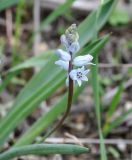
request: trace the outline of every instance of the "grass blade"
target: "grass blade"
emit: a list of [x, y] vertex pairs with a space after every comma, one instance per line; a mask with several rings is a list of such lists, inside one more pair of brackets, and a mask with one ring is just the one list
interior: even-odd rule
[[[107, 160], [107, 154], [104, 142], [104, 140], [101, 127], [101, 119], [100, 104], [99, 87], [98, 70], [98, 56], [97, 54], [94, 58], [94, 61], [93, 61], [96, 65], [97, 66], [93, 67], [92, 72], [93, 81], [92, 82], [94, 98], [95, 106], [95, 111], [97, 120], [99, 136], [100, 138], [100, 142], [101, 156], [101, 160]], [[96, 38], [98, 34], [98, 27], [99, 23], [101, 20], [103, 16], [105, 16], [106, 13], [105, 12], [107, 7], [102, 7], [105, 5], [109, 3], [109, 2], [113, 2], [111, 0], [109, 1], [102, 0], [101, 3], [100, 7], [99, 7], [97, 12], [96, 13], [95, 19], [96, 19], [94, 23], [93, 24], [93, 25], [95, 29], [94, 37], [92, 38]], [[107, 20], [103, 18], [104, 22], [103, 20], [102, 23], [106, 22]], [[115, 5], [116, 5], [117, 1], [116, 0], [114, 5]], [[110, 7], [109, 5], [108, 7]], [[116, 6], [114, 6], [112, 6], [114, 7]]]
[[93, 61], [96, 65], [96, 66], [92, 68], [92, 78], [93, 78], [92, 82], [93, 90], [94, 98], [95, 106], [95, 110], [97, 121], [99, 134], [100, 140], [101, 156], [101, 160], [105, 160], [107, 159], [105, 145], [104, 146], [104, 141], [101, 128], [101, 122], [100, 107], [99, 92], [99, 87], [98, 72], [98, 58], [97, 55], [94, 59], [94, 61]]
[[105, 133], [106, 135], [111, 132], [114, 128], [118, 127], [119, 125], [123, 123], [128, 116], [129, 115], [131, 115], [132, 113], [132, 109], [131, 109], [126, 112], [122, 114], [112, 122], [110, 124], [107, 130], [106, 132], [105, 130]]
[[106, 115], [106, 121], [103, 128], [103, 132], [105, 136], [110, 132], [107, 131], [111, 130], [108, 128], [110, 128], [110, 124], [111, 118], [116, 109], [121, 98], [121, 97], [123, 90], [123, 85], [120, 85], [117, 91], [117, 92], [113, 98], [109, 107], [109, 109]]
[[0, 11], [2, 11], [6, 9], [7, 8], [11, 7], [16, 4], [19, 3], [20, 0], [1, 0], [0, 3]]
[[48, 51], [43, 53], [28, 59], [29, 60], [24, 61], [24, 62], [13, 67], [9, 70], [9, 74], [11, 72], [15, 72], [21, 70], [34, 67], [39, 67], [40, 68], [44, 67], [47, 62], [48, 62], [49, 58], [51, 58], [52, 54], [53, 56], [54, 51]]

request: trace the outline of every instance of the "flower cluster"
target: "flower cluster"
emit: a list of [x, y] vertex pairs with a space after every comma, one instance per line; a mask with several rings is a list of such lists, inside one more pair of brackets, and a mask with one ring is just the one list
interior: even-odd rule
[[[77, 81], [78, 85], [81, 86], [83, 80], [84, 81], [88, 81], [88, 78], [86, 76], [89, 72], [90, 71], [89, 69], [87, 70], [86, 71], [85, 66], [90, 64], [95, 65], [91, 62], [93, 58], [94, 57], [89, 54], [88, 54], [84, 56], [79, 56], [73, 59], [74, 54], [78, 52], [80, 48], [79, 41], [79, 36], [77, 30], [76, 24], [72, 24], [65, 32], [66, 33], [62, 35], [60, 39], [61, 40], [61, 44], [66, 48], [66, 51], [62, 50], [63, 49], [58, 49], [56, 52], [56, 54], [59, 58], [59, 60], [55, 62], [55, 64], [60, 66], [63, 69], [67, 71], [68, 71], [68, 77], [66, 81], [66, 85], [68, 86], [69, 82], [69, 78], [71, 78], [75, 84], [75, 81]], [[70, 65], [71, 63], [71, 67]]]

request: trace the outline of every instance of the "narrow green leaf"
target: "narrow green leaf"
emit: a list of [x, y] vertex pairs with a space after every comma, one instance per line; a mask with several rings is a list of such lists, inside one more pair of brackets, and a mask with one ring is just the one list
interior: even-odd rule
[[102, 160], [106, 160], [107, 159], [106, 155], [106, 151], [104, 143], [104, 139], [102, 134], [101, 125], [101, 121], [100, 108], [99, 93], [99, 86], [98, 81], [99, 83], [98, 76], [98, 62], [97, 57], [94, 57], [94, 61], [93, 61], [96, 65], [96, 66], [92, 68], [92, 80], [93, 78], [92, 82], [93, 90], [94, 97], [95, 107], [95, 111], [97, 120], [98, 128], [99, 133], [100, 141], [101, 154]]
[[108, 131], [110, 127], [110, 124], [111, 118], [117, 107], [121, 97], [123, 90], [123, 85], [120, 85], [117, 91], [117, 92], [113, 98], [110, 105], [106, 115], [106, 121], [103, 127], [103, 132], [105, 136], [108, 134]]
[[44, 67], [47, 62], [48, 62], [49, 58], [51, 58], [52, 54], [53, 56], [53, 51], [49, 51], [45, 52], [36, 56], [30, 58], [22, 63], [15, 66], [10, 69], [9, 72], [15, 72], [16, 71], [25, 69], [35, 67], [40, 67], [38, 68], [42, 67], [40, 68]]
[[67, 155], [72, 154], [77, 155], [87, 153], [89, 152], [89, 149], [88, 148], [76, 145], [68, 144], [37, 144], [33, 145], [29, 145], [21, 147], [14, 148], [9, 150], [4, 153], [0, 154], [0, 160], [9, 160], [13, 158], [25, 155], [35, 155], [39, 156], [55, 154], [63, 154]]
[[14, 43], [12, 55], [12, 66], [16, 66], [14, 65], [17, 64], [19, 59], [18, 60], [17, 51], [17, 44], [19, 40], [21, 35], [20, 36], [21, 31], [20, 30], [21, 26], [22, 14], [23, 12], [22, 11], [24, 7], [25, 3], [25, 0], [19, 0], [19, 1], [18, 5], [16, 9], [15, 24], [14, 39]]
[[[96, 116], [98, 128], [98, 130], [100, 141], [101, 158], [101, 160], [107, 160], [107, 155], [105, 146], [104, 141], [104, 140], [101, 127], [101, 121], [100, 106], [99, 90], [99, 86], [98, 71], [98, 57], [99, 51], [98, 54], [95, 56], [93, 61], [96, 65], [96, 66], [92, 68], [92, 75], [93, 79], [92, 81], [93, 93], [94, 97], [95, 109]], [[93, 26], [95, 29], [95, 31], [93, 39], [96, 39], [98, 35], [98, 23], [100, 16], [101, 12], [102, 13], [104, 1], [101, 1], [101, 5], [100, 5], [98, 10], [96, 14], [95, 21], [94, 25]]]
[[126, 112], [122, 114], [117, 118], [113, 121], [111, 122], [108, 128], [105, 132], [106, 135], [111, 132], [114, 128], [118, 127], [119, 125], [123, 123], [128, 116], [129, 115], [131, 115], [132, 113], [132, 109], [131, 109]]
[[11, 7], [16, 4], [19, 3], [20, 0], [1, 0], [0, 3], [0, 11], [4, 11], [3, 10], [9, 7]]
[[117, 152], [117, 149], [111, 146], [108, 148], [109, 153], [111, 153], [115, 159], [120, 159], [120, 154], [118, 150]]
[[112, 116], [116, 109], [118, 104], [120, 101], [123, 90], [123, 85], [120, 85], [118, 89], [116, 94], [115, 95], [112, 99], [109, 109], [107, 113], [107, 119], [108, 119]]

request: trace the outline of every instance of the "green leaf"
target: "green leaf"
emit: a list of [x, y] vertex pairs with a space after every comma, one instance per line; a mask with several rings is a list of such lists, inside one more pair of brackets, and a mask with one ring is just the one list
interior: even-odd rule
[[118, 150], [113, 147], [111, 145], [108, 149], [109, 153], [111, 153], [115, 159], [120, 159], [120, 153], [117, 151]]
[[118, 105], [119, 101], [120, 101], [123, 90], [123, 85], [120, 85], [117, 91], [117, 92], [113, 98], [109, 107], [109, 109], [106, 116], [106, 121], [103, 128], [103, 132], [106, 137], [106, 132], [108, 135], [108, 131], [110, 126], [110, 120]]
[[111, 132], [114, 128], [118, 127], [119, 125], [123, 123], [128, 116], [128, 115], [132, 114], [132, 109], [128, 110], [127, 112], [123, 113], [113, 121], [111, 122], [107, 130], [106, 132], [105, 130], [105, 133], [106, 135]]
[[76, 145], [68, 144], [36, 144], [34, 145], [29, 145], [21, 147], [14, 148], [7, 151], [2, 154], [0, 154], [0, 160], [9, 160], [13, 158], [25, 155], [35, 155], [39, 156], [55, 154], [63, 154], [67, 155], [72, 154], [77, 155], [85, 153], [88, 153], [89, 151], [89, 149], [88, 148]]
[[92, 62], [96, 64], [96, 66], [92, 68], [92, 80], [93, 78], [92, 83], [94, 98], [95, 106], [95, 110], [97, 121], [99, 134], [100, 140], [101, 155], [102, 159], [100, 160], [105, 160], [107, 159], [106, 155], [106, 151], [104, 143], [104, 140], [101, 128], [101, 119], [100, 108], [99, 93], [99, 87], [98, 72], [98, 61], [97, 57], [98, 56], [94, 57], [94, 61]]
[[16, 7], [15, 22], [14, 38], [14, 42], [12, 54], [12, 66], [13, 66], [18, 63], [19, 63], [19, 58], [17, 58], [21, 56], [17, 56], [17, 44], [19, 41], [21, 34], [20, 36], [21, 32], [21, 24], [23, 12], [22, 12], [24, 8], [25, 2], [25, 0], [20, 0], [17, 7]]
[[[94, 58], [93, 63], [94, 63], [97, 65], [92, 68], [92, 75], [93, 79], [92, 81], [93, 93], [94, 97], [95, 109], [96, 116], [98, 128], [98, 130], [100, 141], [101, 158], [101, 160], [107, 160], [107, 154], [104, 142], [104, 140], [102, 132], [101, 119], [100, 104], [100, 97], [99, 92], [100, 94], [99, 90], [100, 86], [99, 87], [98, 71], [98, 57], [99, 51]], [[95, 21], [94, 25], [93, 26], [95, 30], [94, 36], [93, 39], [96, 39], [98, 34], [98, 21], [99, 23], [101, 19], [100, 18], [100, 14], [101, 16], [104, 11], [103, 4], [107, 4], [106, 1], [101, 1], [101, 4], [96, 14]]]
[[[54, 55], [46, 65], [42, 68], [40, 72], [33, 76], [33, 77], [21, 92], [18, 96], [12, 108], [9, 112], [6, 117], [1, 120], [0, 127], [0, 146], [2, 146], [6, 140], [7, 140], [9, 135], [17, 125], [25, 119], [30, 113], [34, 111], [37, 106], [44, 100], [53, 94], [58, 88], [64, 84], [65, 76], [66, 76], [62, 70], [57, 67], [54, 63], [56, 59]], [[95, 28], [91, 27], [94, 22], [96, 14], [96, 12], [93, 12], [89, 17], [84, 20], [79, 27], [80, 43], [81, 47], [82, 47], [94, 36]], [[102, 12], [100, 14], [100, 18], [99, 16], [100, 21], [98, 21], [98, 31], [106, 21], [108, 18], [111, 12], [117, 1], [116, 0], [114, 1], [110, 1], [104, 5], [103, 6]]]
[[0, 3], [0, 11], [4, 11], [3, 10], [9, 7], [11, 7], [16, 4], [19, 3], [20, 0], [1, 0]]
[[117, 10], [114, 10], [109, 20], [110, 24], [114, 26], [125, 24], [127, 24], [130, 20], [130, 18], [128, 12], [126, 11], [115, 9]]
[[109, 107], [109, 109], [107, 113], [107, 119], [108, 119], [112, 116], [116, 109], [118, 104], [120, 101], [122, 93], [124, 88], [123, 89], [123, 85], [120, 85], [117, 91], [117, 92], [113, 98]]
[[32, 57], [29, 59], [20, 64], [16, 65], [16, 66], [11, 68], [9, 71], [10, 72], [16, 72], [16, 71], [25, 69], [33, 67], [41, 67], [41, 69], [44, 65], [45, 67], [45, 65], [49, 59], [53, 55], [53, 51], [48, 51], [46, 52], [45, 52], [36, 56]]

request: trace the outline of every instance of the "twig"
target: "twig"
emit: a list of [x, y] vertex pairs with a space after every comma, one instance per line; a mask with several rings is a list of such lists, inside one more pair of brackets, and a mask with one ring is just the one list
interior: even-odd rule
[[6, 27], [7, 39], [9, 47], [10, 49], [12, 45], [12, 33], [13, 29], [12, 25], [13, 27], [12, 20], [12, 13], [11, 9], [7, 9], [6, 12], [6, 22], [5, 20], [6, 24]]
[[[76, 10], [79, 10], [85, 12], [93, 10], [97, 8], [99, 4], [98, 0], [94, 1], [95, 2], [84, 0], [76, 0], [73, 5], [72, 8]], [[63, 0], [45, 0], [43, 1], [42, 1], [41, 5], [43, 6], [41, 7], [52, 9], [54, 9], [59, 5], [63, 4], [65, 1]]]
[[132, 64], [113, 64], [103, 63], [99, 63], [99, 67], [102, 68], [132, 68]]
[[[74, 144], [78, 143], [73, 139], [69, 138], [47, 138], [45, 142], [48, 143], [76, 143]], [[127, 140], [121, 139], [104, 139], [104, 143], [107, 144], [116, 144], [114, 145], [121, 144], [132, 145], [132, 140], [130, 139], [125, 139]], [[79, 142], [83, 144], [100, 144], [100, 140], [98, 139], [83, 138], [78, 138]]]

